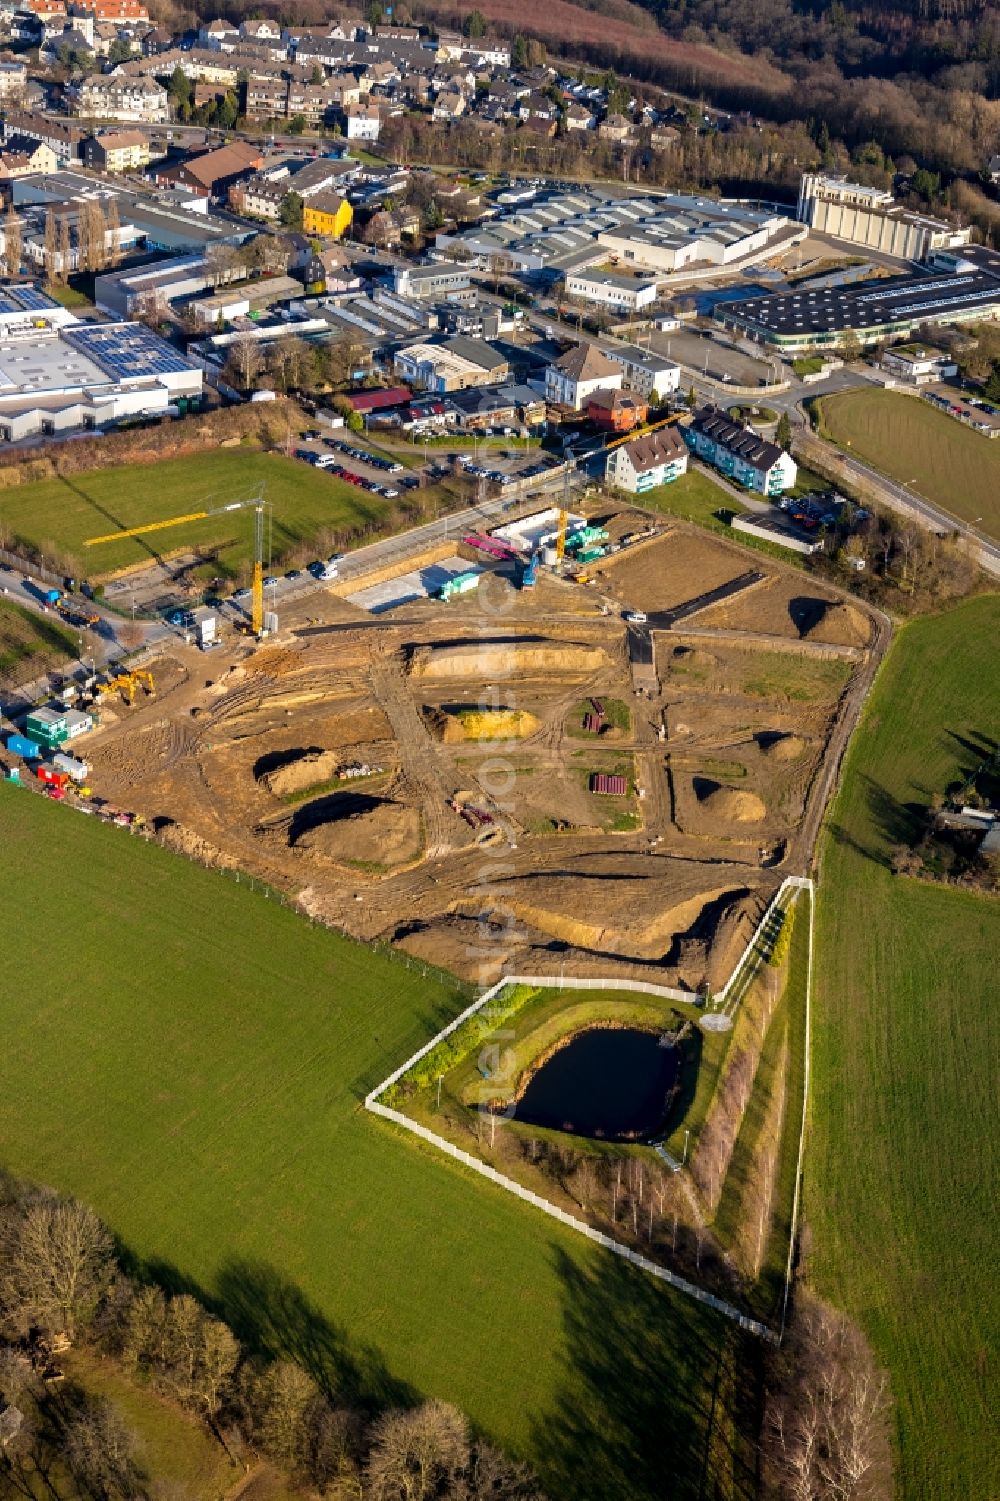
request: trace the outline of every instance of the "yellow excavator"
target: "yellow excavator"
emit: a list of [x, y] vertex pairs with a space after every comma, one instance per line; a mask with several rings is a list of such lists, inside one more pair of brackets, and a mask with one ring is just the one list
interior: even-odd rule
[[134, 704], [137, 687], [142, 685], [150, 697], [155, 691], [154, 680], [151, 672], [142, 670], [120, 673], [106, 683], [98, 684], [96, 692], [101, 696], [120, 692], [125, 703], [130, 707]]
[[163, 529], [196, 522], [211, 517], [250, 508], [254, 509], [254, 551], [252, 589], [252, 634], [258, 638], [262, 637], [264, 628], [263, 587], [264, 516], [267, 503], [262, 492], [255, 497], [114, 532], [86, 540], [84, 546], [95, 546], [151, 533]]

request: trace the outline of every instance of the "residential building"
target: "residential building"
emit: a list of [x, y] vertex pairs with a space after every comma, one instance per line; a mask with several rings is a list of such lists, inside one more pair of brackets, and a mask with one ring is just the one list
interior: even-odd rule
[[941, 350], [924, 345], [911, 344], [885, 350], [881, 358], [882, 367], [888, 374], [918, 386], [935, 382], [955, 376], [958, 372], [958, 365], [952, 357]]
[[753, 429], [734, 422], [712, 405], [695, 411], [691, 422], [683, 428], [684, 439], [693, 452], [724, 474], [751, 489], [766, 495], [780, 495], [796, 483], [797, 465], [790, 455], [776, 445], [761, 438]]
[[680, 382], [680, 368], [677, 364], [649, 349], [617, 344], [606, 349], [607, 357], [623, 369], [623, 386], [634, 393], [650, 397], [655, 393], [662, 398], [678, 390]]
[[668, 426], [640, 435], [611, 449], [606, 460], [606, 480], [609, 485], [637, 494], [672, 482], [686, 472], [688, 461], [688, 448], [684, 438], [676, 426]]
[[565, 289], [567, 296], [579, 298], [623, 312], [634, 312], [653, 303], [657, 296], [657, 283], [655, 279], [630, 276], [604, 269], [586, 269], [574, 272], [568, 272], [565, 278]]
[[592, 130], [596, 128], [597, 118], [591, 109], [580, 103], [574, 102], [569, 104], [564, 114], [564, 127], [567, 132], [574, 130]]
[[200, 196], [226, 198], [230, 189], [240, 178], [250, 175], [262, 166], [264, 158], [263, 148], [243, 141], [234, 140], [226, 146], [185, 160], [178, 164], [157, 170], [156, 179], [158, 183], [178, 186]]
[[112, 174], [117, 173], [140, 171], [149, 163], [150, 157], [149, 139], [142, 131], [103, 132], [84, 141], [82, 151], [84, 165], [91, 169]]
[[633, 129], [631, 122], [625, 117], [619, 114], [614, 114], [607, 117], [598, 127], [598, 135], [603, 139], [618, 143], [624, 142], [631, 136]]
[[236, 182], [229, 188], [228, 198], [230, 207], [239, 214], [272, 222], [279, 221], [281, 205], [292, 188], [287, 177], [273, 181], [257, 173]]
[[582, 410], [588, 397], [601, 388], [620, 389], [623, 380], [622, 367], [611, 362], [594, 344], [582, 343], [574, 346], [546, 368], [545, 383], [546, 398], [550, 403]]
[[69, 121], [49, 118], [39, 113], [29, 111], [9, 110], [3, 122], [4, 142], [9, 142], [12, 137], [29, 137], [50, 147], [60, 166], [79, 160], [81, 145], [87, 134], [81, 127]]
[[0, 66], [0, 104], [5, 106], [18, 104], [23, 97], [27, 84], [27, 68], [25, 62], [15, 61], [1, 61]]
[[307, 234], [340, 238], [351, 224], [354, 213], [349, 202], [334, 192], [325, 191], [306, 198], [303, 207], [303, 230]]
[[619, 434], [628, 432], [645, 421], [648, 414], [648, 405], [642, 397], [614, 388], [600, 388], [587, 398], [585, 409], [588, 419], [603, 431]]
[[660, 152], [673, 149], [680, 137], [680, 131], [672, 126], [662, 124], [653, 127], [650, 134], [650, 147], [655, 151]]
[[98, 21], [104, 21], [126, 23], [142, 23], [148, 25], [150, 21], [148, 9], [142, 0], [87, 0], [87, 7], [94, 12]]
[[153, 124], [166, 123], [169, 119], [169, 103], [167, 91], [150, 77], [132, 76], [117, 71], [109, 75], [98, 75], [85, 79], [81, 85], [78, 98], [78, 114], [86, 118]]
[[378, 141], [382, 121], [377, 106], [357, 104], [347, 108], [345, 112], [346, 134], [348, 140], [357, 141]]
[[0, 160], [3, 167], [3, 175], [9, 178], [29, 176], [34, 173], [49, 174], [58, 170], [58, 161], [55, 153], [49, 145], [30, 136], [12, 134], [6, 138]]
[[820, 233], [909, 261], [925, 260], [933, 250], [956, 248], [971, 241], [971, 228], [958, 229], [940, 220], [912, 212], [895, 203], [892, 192], [852, 182], [843, 177], [816, 173], [804, 173], [801, 179], [796, 218]]

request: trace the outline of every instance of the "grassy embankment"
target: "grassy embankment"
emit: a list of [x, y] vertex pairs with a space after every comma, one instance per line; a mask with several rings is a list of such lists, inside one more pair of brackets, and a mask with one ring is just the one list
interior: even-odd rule
[[22, 683], [34, 677], [59, 667], [76, 655], [77, 637], [65, 627], [9, 600], [0, 600], [0, 684]]

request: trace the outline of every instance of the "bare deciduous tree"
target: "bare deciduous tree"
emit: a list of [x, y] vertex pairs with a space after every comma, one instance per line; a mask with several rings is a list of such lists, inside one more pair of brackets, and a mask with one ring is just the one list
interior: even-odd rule
[[891, 1470], [887, 1423], [889, 1403], [886, 1379], [878, 1369], [864, 1336], [846, 1317], [805, 1292], [799, 1293], [793, 1320], [772, 1369], [764, 1432], [764, 1455], [769, 1493], [782, 1501], [884, 1501], [891, 1493]]
[[74, 1337], [80, 1324], [89, 1320], [111, 1282], [114, 1267], [112, 1238], [91, 1209], [75, 1202], [43, 1198], [30, 1202], [6, 1224], [4, 1265], [0, 1271], [0, 1301], [9, 1323], [25, 1332], [33, 1326]]
[[449, 1491], [460, 1480], [468, 1465], [470, 1454], [467, 1421], [460, 1412], [446, 1403], [432, 1400], [411, 1411], [390, 1411], [377, 1420], [371, 1432], [372, 1443], [367, 1466], [368, 1492], [373, 1501], [427, 1501]]
[[4, 227], [4, 241], [3, 274], [10, 278], [17, 276], [20, 270], [23, 248], [21, 222], [12, 204], [6, 216]]
[[115, 1409], [106, 1399], [82, 1405], [66, 1425], [63, 1441], [63, 1454], [78, 1483], [97, 1501], [127, 1501], [141, 1494], [143, 1476], [136, 1462], [132, 1436]]

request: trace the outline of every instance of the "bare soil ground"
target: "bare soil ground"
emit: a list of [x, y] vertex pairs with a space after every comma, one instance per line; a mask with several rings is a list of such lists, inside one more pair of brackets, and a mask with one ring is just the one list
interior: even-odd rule
[[720, 545], [711, 538], [678, 526], [649, 542], [611, 558], [592, 572], [606, 592], [631, 608], [649, 612], [669, 609], [735, 578], [747, 571], [747, 560], [737, 552]]
[[765, 584], [735, 597], [732, 601], [711, 607], [698, 615], [699, 627], [751, 632], [831, 643], [836, 645], [865, 646], [870, 638], [870, 623], [861, 611], [842, 603], [830, 592], [814, 587], [810, 581], [782, 576], [769, 579]]
[[[689, 987], [721, 983], [784, 872], [803, 866], [798, 832], [839, 703], [862, 652], [817, 659], [786, 625], [787, 647], [773, 651], [716, 622], [711, 639], [658, 630], [642, 696], [634, 688], [629, 638], [619, 613], [599, 608], [611, 587], [625, 606], [653, 611], [682, 602], [745, 570], [745, 560], [730, 547], [681, 526], [612, 565], [595, 590], [543, 575], [536, 590], [439, 604], [427, 600], [378, 617], [361, 616], [320, 593], [286, 617], [286, 635], [258, 649], [234, 640], [208, 660], [189, 649], [155, 663], [156, 694], [131, 708], [107, 705], [87, 749], [94, 792], [144, 813], [165, 843], [206, 863], [247, 868], [291, 896], [309, 913], [365, 939], [382, 938], [485, 984], [507, 969], [652, 978]], [[802, 581], [767, 563], [771, 581], [746, 602], [754, 630], [770, 634]], [[580, 736], [581, 709], [594, 697], [615, 708], [614, 739]], [[601, 770], [625, 777], [623, 797], [591, 793], [590, 776]], [[832, 594], [823, 617], [841, 608]]]

